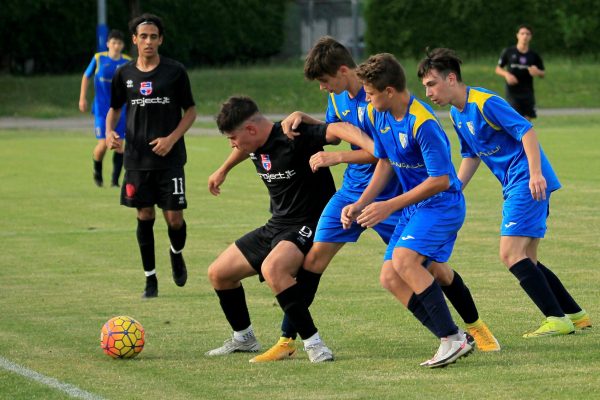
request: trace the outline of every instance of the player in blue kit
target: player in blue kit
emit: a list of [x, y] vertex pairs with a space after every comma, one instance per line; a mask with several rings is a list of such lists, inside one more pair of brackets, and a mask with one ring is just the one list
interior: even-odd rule
[[[349, 229], [344, 229], [340, 220], [341, 212], [344, 207], [357, 201], [370, 181], [374, 171], [376, 159], [370, 153], [353, 144], [350, 151], [320, 152], [311, 157], [310, 163], [313, 170], [347, 162], [342, 188], [335, 193], [326, 206], [319, 220], [313, 246], [307, 255], [299, 272], [300, 281], [304, 282], [304, 292], [307, 303], [311, 304], [316, 293], [321, 276], [337, 252], [347, 243], [356, 242], [365, 228], [354, 222]], [[332, 37], [326, 36], [319, 39], [306, 58], [304, 72], [305, 78], [318, 81], [321, 89], [329, 92], [325, 123], [346, 122], [355, 126], [360, 126], [362, 117], [368, 104], [365, 92], [361, 82], [356, 75], [356, 65], [349, 51]], [[437, 265], [430, 265], [447, 296], [464, 319], [481, 349], [491, 351], [500, 349], [497, 341], [487, 326], [479, 318], [476, 306], [470, 293], [457, 272]], [[264, 353], [253, 358], [251, 362], [262, 362], [283, 360], [294, 356], [296, 349], [295, 341], [297, 334], [295, 328], [284, 315], [281, 337], [278, 342]], [[393, 214], [373, 227], [384, 242], [388, 244], [400, 217], [400, 212]], [[315, 124], [323, 124], [304, 113], [296, 112], [281, 122], [285, 133], [291, 132], [301, 122]], [[384, 201], [401, 194], [401, 188], [398, 180], [391, 180], [378, 196], [376, 201]]]
[[[430, 261], [445, 265], [450, 257], [457, 235], [465, 216], [465, 204], [460, 184], [451, 161], [449, 141], [431, 109], [408, 92], [403, 68], [392, 55], [384, 53], [372, 56], [357, 68], [357, 75], [362, 82], [370, 104], [363, 122], [363, 131], [374, 131], [374, 155], [379, 159], [371, 181], [356, 203], [346, 206], [342, 211], [341, 220], [346, 229], [356, 221], [363, 227], [375, 226], [397, 210], [402, 213], [385, 254], [380, 279], [384, 287], [413, 312], [416, 318], [441, 340], [435, 356], [420, 365], [431, 368], [443, 367], [472, 352], [474, 348], [466, 333], [458, 329], [451, 316], [441, 288], [423, 264]], [[391, 179], [399, 179], [403, 193], [386, 201], [376, 201], [378, 195]]]
[[430, 52], [418, 66], [418, 75], [425, 87], [427, 96], [437, 105], [451, 105], [450, 115], [461, 144], [462, 161], [458, 175], [465, 189], [482, 160], [502, 184], [504, 201], [501, 227], [500, 254], [502, 261], [515, 276], [526, 293], [546, 317], [539, 328], [523, 336], [529, 338], [569, 334], [574, 332], [575, 327], [582, 329], [592, 327], [589, 315], [578, 305], [555, 274], [538, 260], [538, 246], [546, 231], [546, 220], [549, 214], [549, 200], [552, 192], [559, 189], [561, 185], [542, 149], [530, 122], [521, 116], [503, 99], [487, 89], [467, 86], [462, 82], [460, 67], [461, 61], [452, 50], [440, 48]]
[[[124, 37], [122, 32], [118, 30], [111, 30], [108, 36], [107, 45], [108, 51], [96, 53], [84, 73], [81, 84], [79, 106], [80, 112], [85, 112], [87, 108], [87, 93], [90, 77], [94, 74], [94, 83], [95, 95], [92, 107], [92, 112], [95, 116], [95, 123], [94, 127], [97, 143], [93, 152], [93, 163], [94, 167], [93, 178], [97, 186], [103, 186], [102, 164], [107, 148], [105, 142], [106, 116], [110, 107], [111, 89], [112, 78], [117, 68], [131, 60], [129, 56], [121, 53], [124, 46]], [[113, 153], [113, 172], [110, 186], [118, 187], [120, 174], [123, 164], [123, 152], [120, 150]], [[117, 125], [116, 130], [122, 139], [125, 137], [125, 127], [126, 115], [124, 111]]]

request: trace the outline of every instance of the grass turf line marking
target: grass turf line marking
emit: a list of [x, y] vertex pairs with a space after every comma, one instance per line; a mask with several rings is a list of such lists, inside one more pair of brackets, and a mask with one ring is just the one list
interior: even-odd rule
[[88, 400], [104, 400], [104, 398], [73, 386], [73, 385], [61, 382], [54, 378], [49, 377], [27, 368], [12, 362], [5, 358], [0, 356], [0, 368], [7, 370], [42, 384], [66, 393], [72, 397]]

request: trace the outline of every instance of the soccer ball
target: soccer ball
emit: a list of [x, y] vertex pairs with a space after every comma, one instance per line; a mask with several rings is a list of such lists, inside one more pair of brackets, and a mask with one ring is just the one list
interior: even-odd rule
[[106, 354], [114, 358], [132, 358], [138, 355], [143, 349], [145, 341], [144, 339], [145, 333], [143, 326], [139, 322], [128, 316], [117, 316], [107, 321], [102, 327], [100, 339], [101, 347]]

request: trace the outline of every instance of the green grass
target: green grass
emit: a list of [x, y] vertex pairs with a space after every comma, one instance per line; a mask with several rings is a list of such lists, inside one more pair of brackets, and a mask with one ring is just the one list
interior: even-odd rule
[[[246, 94], [256, 99], [263, 111], [274, 113], [287, 113], [297, 109], [310, 112], [322, 112], [324, 94], [316, 90], [317, 83], [304, 81], [302, 63], [289, 63], [279, 66], [232, 67], [219, 69], [197, 69], [189, 72], [199, 113], [214, 116], [227, 96], [235, 94]], [[79, 115], [78, 104], [81, 74], [64, 76], [14, 77], [0, 74], [0, 116], [19, 116], [49, 118]], [[578, 61], [551, 59], [546, 62], [546, 79], [536, 79], [536, 95], [539, 108], [588, 107], [598, 107], [597, 94], [600, 90], [600, 82], [596, 79], [589, 79], [598, 71], [598, 64], [589, 60]], [[476, 86], [483, 86], [504, 95], [504, 80], [493, 73], [497, 59], [487, 58], [464, 62], [463, 76], [466, 83]], [[409, 88], [420, 97], [424, 97], [422, 86], [416, 77], [416, 60], [401, 60], [407, 72]]]
[[[500, 185], [483, 167], [467, 190], [468, 213], [451, 261], [469, 285], [481, 313], [503, 345], [501, 353], [473, 355], [444, 370], [425, 370], [417, 365], [435, 352], [437, 341], [377, 283], [384, 246], [373, 232], [366, 232], [360, 242], [345, 247], [327, 270], [312, 310], [321, 334], [338, 358], [334, 363], [311, 365], [302, 351], [294, 361], [260, 365], [248, 364], [249, 355], [238, 354], [213, 360], [203, 356], [204, 352], [221, 344], [230, 331], [206, 276], [207, 265], [234, 239], [265, 222], [269, 214], [266, 190], [246, 163], [230, 174], [219, 199], [208, 195], [206, 179], [230, 151], [224, 138], [216, 136], [191, 136], [187, 138], [189, 161], [186, 170], [189, 208], [186, 212], [189, 235], [185, 253], [191, 276], [185, 288], [177, 288], [170, 279], [165, 223], [158, 219], [155, 228], [160, 298], [142, 302], [143, 277], [135, 236], [135, 211], [119, 206], [117, 190], [96, 188], [92, 183], [90, 154], [95, 140], [83, 133], [0, 131], [0, 175], [2, 203], [0, 242], [0, 357], [109, 399], [406, 399], [440, 398], [491, 399], [591, 398], [600, 391], [600, 358], [597, 329], [566, 337], [524, 341], [519, 334], [538, 325], [542, 317], [498, 259], [498, 231], [501, 218]], [[541, 141], [565, 187], [553, 195], [548, 234], [540, 249], [540, 259], [553, 269], [597, 323], [600, 319], [599, 281], [600, 189], [600, 117], [544, 117], [536, 125]], [[147, 346], [138, 358], [128, 361], [111, 360], [99, 348], [100, 327], [109, 317], [125, 313], [139, 319], [146, 329]], [[253, 324], [261, 342], [267, 347], [277, 339], [281, 312], [267, 286], [251, 278], [244, 282]], [[64, 394], [0, 368], [0, 399], [65, 398]], [[455, 156], [458, 151], [454, 134], [449, 130]], [[334, 168], [338, 182], [343, 168]]]

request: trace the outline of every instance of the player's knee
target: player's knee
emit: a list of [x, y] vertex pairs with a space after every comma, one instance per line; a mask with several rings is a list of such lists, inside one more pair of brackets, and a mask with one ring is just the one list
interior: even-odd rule
[[154, 208], [139, 208], [137, 214], [139, 219], [142, 220], [148, 220], [155, 219], [155, 212]]
[[309, 252], [306, 256], [304, 260], [303, 267], [306, 270], [310, 272], [321, 274], [324, 272], [327, 267], [327, 263], [324, 259], [313, 253]]
[[431, 263], [428, 269], [434, 278], [437, 283], [442, 286], [447, 286], [451, 284], [454, 277], [453, 270], [448, 266], [444, 264], [435, 263]]
[[516, 263], [525, 257], [524, 255], [516, 254], [508, 249], [504, 248], [500, 248], [499, 256], [503, 264], [508, 268], [509, 268]]
[[379, 278], [380, 284], [383, 288], [391, 292], [393, 287], [392, 282], [394, 278], [395, 273], [392, 268], [388, 267], [384, 267], [381, 271]]

